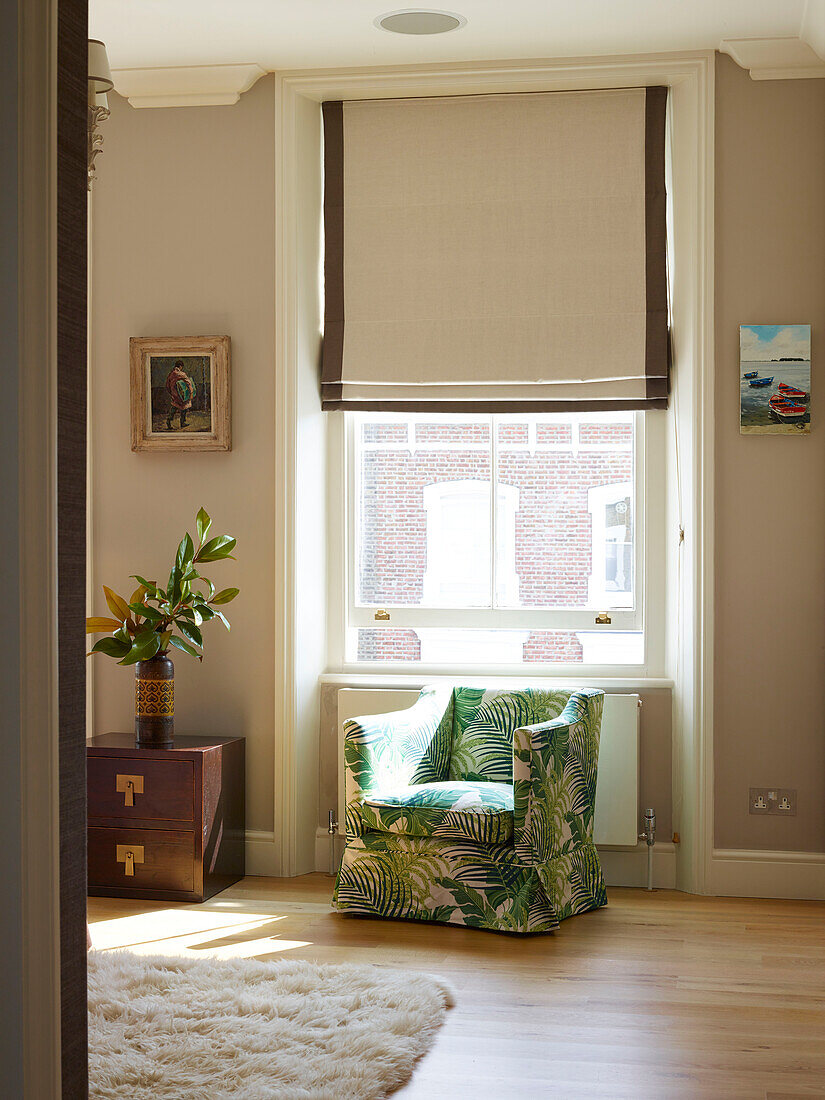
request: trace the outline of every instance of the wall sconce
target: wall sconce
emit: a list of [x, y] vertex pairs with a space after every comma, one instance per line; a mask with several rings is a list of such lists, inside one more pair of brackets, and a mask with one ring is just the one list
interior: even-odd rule
[[95, 159], [102, 149], [104, 136], [96, 132], [99, 124], [110, 116], [107, 94], [113, 87], [113, 83], [105, 46], [102, 41], [91, 39], [88, 42], [88, 186], [90, 190], [95, 177]]

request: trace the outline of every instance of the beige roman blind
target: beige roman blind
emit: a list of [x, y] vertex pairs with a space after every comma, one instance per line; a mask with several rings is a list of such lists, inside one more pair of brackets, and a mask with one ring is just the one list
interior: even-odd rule
[[666, 262], [665, 126], [666, 87], [607, 90], [324, 103], [325, 175], [325, 324], [321, 379], [323, 408], [387, 411], [503, 412], [666, 408], [670, 386]]

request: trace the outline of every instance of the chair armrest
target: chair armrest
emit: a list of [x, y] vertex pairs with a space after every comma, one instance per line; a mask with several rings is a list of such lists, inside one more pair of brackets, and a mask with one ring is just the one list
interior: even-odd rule
[[361, 835], [360, 805], [368, 793], [378, 787], [396, 786], [437, 781], [447, 778], [452, 745], [453, 705], [453, 688], [425, 687], [414, 705], [405, 710], [355, 718], [344, 721], [344, 752], [347, 817], [347, 835]]
[[555, 720], [517, 729], [514, 733], [514, 832], [517, 854], [521, 864], [533, 866], [545, 863], [564, 854], [584, 841], [592, 841], [599, 740], [604, 693], [597, 690], [584, 690], [572, 694], [561, 714]]

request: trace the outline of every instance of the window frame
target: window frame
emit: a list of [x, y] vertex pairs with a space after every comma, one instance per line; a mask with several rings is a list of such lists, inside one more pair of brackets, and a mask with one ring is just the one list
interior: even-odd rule
[[[633, 551], [635, 608], [629, 609], [620, 606], [578, 609], [408, 607], [384, 603], [356, 604], [356, 564], [358, 560], [358, 481], [360, 474], [356, 444], [357, 428], [366, 414], [341, 413], [343, 451], [339, 537], [341, 607], [337, 618], [340, 623], [340, 638], [332, 640], [340, 655], [339, 667], [344, 671], [361, 672], [425, 671], [428, 667], [442, 674], [453, 668], [479, 672], [490, 671], [538, 675], [579, 674], [607, 668], [585, 663], [568, 664], [536, 662], [490, 666], [462, 663], [454, 666], [426, 664], [420, 661], [360, 661], [350, 655], [358, 629], [394, 629], [460, 628], [480, 630], [568, 630], [582, 633], [618, 635], [629, 632], [642, 634], [644, 646], [643, 661], [613, 666], [609, 669], [616, 675], [651, 673], [649, 654], [658, 650], [664, 631], [663, 539], [652, 530], [648, 515], [653, 498], [664, 526], [664, 486], [665, 442], [664, 423], [657, 432], [650, 432], [649, 414], [634, 412], [634, 546]], [[433, 414], [367, 414], [372, 422], [398, 423], [403, 417], [413, 428], [417, 422], [432, 422]], [[497, 476], [495, 447], [491, 444], [446, 443], [444, 447], [489, 449], [491, 454], [491, 484]], [[568, 415], [578, 423], [612, 419], [609, 413], [579, 413]], [[595, 619], [600, 610], [609, 612], [611, 624], [597, 625]], [[538, 444], [542, 450], [569, 450], [570, 444]], [[496, 493], [491, 493], [491, 524], [496, 524]], [[390, 613], [389, 621], [375, 621], [374, 614], [379, 609]], [[581, 450], [603, 450], [602, 444], [578, 444]], [[470, 414], [457, 414], [449, 419], [466, 424]], [[526, 449], [536, 445], [533, 440], [525, 444], [506, 444]], [[652, 606], [660, 610], [651, 616]]]

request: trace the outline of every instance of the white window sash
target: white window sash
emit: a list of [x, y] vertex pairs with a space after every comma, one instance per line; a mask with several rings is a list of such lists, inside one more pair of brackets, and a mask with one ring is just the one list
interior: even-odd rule
[[[360, 555], [358, 511], [359, 505], [360, 455], [368, 450], [389, 449], [415, 449], [415, 425], [419, 422], [432, 423], [432, 414], [409, 415], [399, 414], [368, 415], [371, 423], [407, 423], [407, 441], [357, 445], [357, 433], [364, 418], [354, 412], [345, 415], [347, 465], [346, 632], [362, 629], [397, 629], [456, 628], [498, 630], [632, 632], [643, 632], [645, 620], [644, 594], [646, 589], [645, 564], [644, 483], [646, 471], [644, 417], [641, 413], [634, 413], [633, 533], [635, 606], [627, 607], [627, 593], [615, 593], [597, 605], [583, 607], [462, 608], [398, 605], [386, 602], [371, 604], [356, 602], [357, 584], [356, 570]], [[613, 414], [574, 414], [571, 444], [536, 444], [533, 434], [527, 444], [506, 444], [506, 449], [583, 451], [621, 449], [618, 445], [583, 444], [578, 441], [578, 424], [614, 420]], [[455, 414], [442, 419], [449, 423], [490, 422], [490, 443], [477, 445], [439, 444], [438, 449], [482, 449], [491, 453], [491, 478], [496, 478], [498, 445], [496, 438], [496, 422], [519, 419], [515, 416], [480, 416]], [[491, 571], [494, 567], [496, 545], [497, 493], [491, 493]], [[603, 611], [610, 616], [610, 624], [595, 624], [596, 616]], [[375, 620], [375, 611], [381, 609], [389, 614], [389, 620]], [[363, 662], [371, 667], [383, 662]]]

